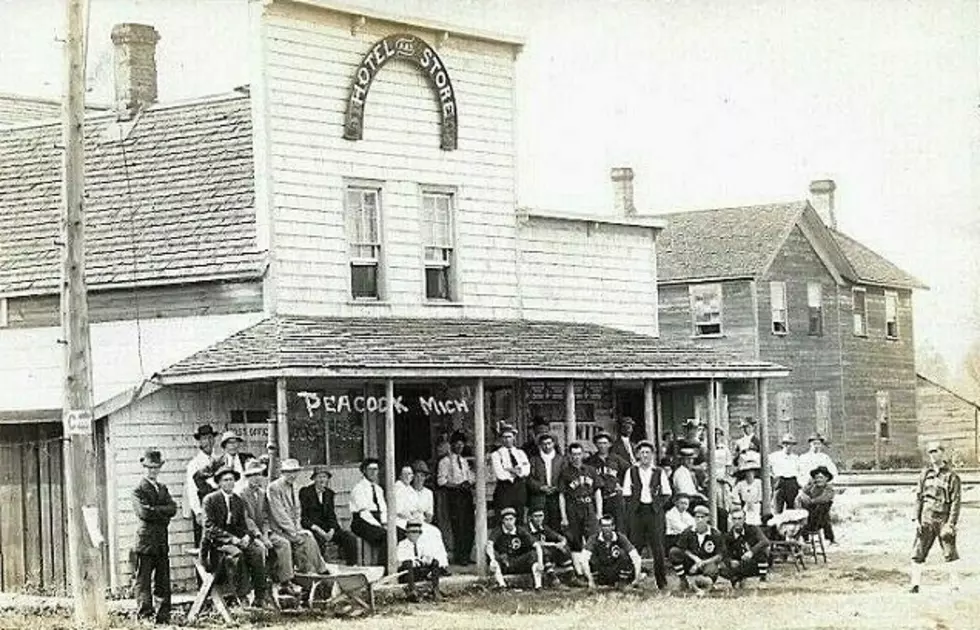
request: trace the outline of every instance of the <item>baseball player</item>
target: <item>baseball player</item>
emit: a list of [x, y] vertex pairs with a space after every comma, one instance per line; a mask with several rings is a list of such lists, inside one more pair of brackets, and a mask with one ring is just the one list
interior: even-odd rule
[[[600, 520], [600, 531], [588, 540], [583, 551], [583, 562], [591, 569], [586, 573], [589, 589], [594, 588], [596, 584], [611, 586], [630, 585], [636, 586], [641, 576], [641, 558], [639, 553], [628, 539], [623, 534], [616, 531], [614, 518], [606, 514]], [[593, 578], [592, 569], [596, 574], [597, 580]]]
[[911, 593], [919, 593], [922, 567], [934, 542], [938, 539], [949, 573], [949, 583], [951, 590], [958, 590], [958, 576], [955, 570], [955, 563], [959, 557], [956, 546], [956, 530], [961, 500], [961, 479], [952, 469], [942, 445], [937, 442], [930, 442], [927, 447], [930, 465], [922, 470], [919, 479], [914, 519], [917, 529], [911, 567]]
[[598, 515], [602, 514], [602, 491], [603, 483], [595, 469], [583, 463], [584, 449], [580, 443], [571, 443], [567, 450], [569, 461], [560, 474], [558, 482], [559, 493], [559, 505], [562, 529], [567, 536], [574, 566], [578, 575], [585, 576], [589, 573], [588, 565], [582, 562], [581, 554], [585, 541], [598, 532]]
[[723, 561], [727, 555], [724, 535], [718, 530], [710, 525], [709, 518], [710, 511], [708, 506], [700, 505], [694, 508], [695, 527], [686, 531], [679, 536], [675, 546], [669, 552], [669, 558], [677, 575], [680, 579], [683, 591], [692, 587], [697, 595], [704, 595], [719, 577], [727, 577], [728, 573]]
[[511, 507], [506, 507], [501, 510], [501, 524], [491, 532], [485, 549], [489, 562], [489, 568], [493, 573], [499, 587], [506, 588], [505, 575], [510, 575], [532, 573], [535, 589], [541, 589], [544, 566], [541, 548], [526, 529], [517, 526], [517, 511]]

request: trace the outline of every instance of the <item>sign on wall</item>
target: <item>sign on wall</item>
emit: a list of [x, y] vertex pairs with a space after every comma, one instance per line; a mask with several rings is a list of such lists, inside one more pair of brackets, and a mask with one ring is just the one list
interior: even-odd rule
[[417, 36], [403, 33], [386, 36], [372, 47], [357, 68], [351, 88], [344, 122], [344, 139], [355, 140], [363, 139], [363, 130], [365, 102], [372, 82], [383, 67], [392, 59], [398, 59], [415, 65], [427, 79], [439, 103], [441, 122], [441, 140], [440, 145], [443, 150], [456, 150], [458, 141], [457, 107], [455, 93], [445, 65], [432, 47]]

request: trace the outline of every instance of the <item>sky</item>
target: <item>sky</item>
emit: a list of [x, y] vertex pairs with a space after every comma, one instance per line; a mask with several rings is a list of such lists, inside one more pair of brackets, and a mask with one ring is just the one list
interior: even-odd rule
[[[518, 129], [519, 199], [522, 206], [602, 214], [612, 213], [609, 168], [630, 165], [636, 173], [636, 205], [643, 214], [804, 198], [811, 179], [835, 179], [839, 227], [924, 281], [931, 289], [915, 295], [916, 344], [936, 349], [956, 374], [970, 343], [980, 343], [980, 20], [975, 0], [348, 0], [352, 4], [524, 36], [527, 43], [518, 61]], [[158, 49], [160, 99], [170, 100], [220, 92], [248, 83], [248, 0], [92, 0], [89, 33], [89, 98], [102, 104], [111, 101], [111, 25], [125, 20], [155, 24], [162, 37]], [[0, 41], [0, 91], [58, 96], [61, 84], [61, 0], [0, 0], [5, 36]]]

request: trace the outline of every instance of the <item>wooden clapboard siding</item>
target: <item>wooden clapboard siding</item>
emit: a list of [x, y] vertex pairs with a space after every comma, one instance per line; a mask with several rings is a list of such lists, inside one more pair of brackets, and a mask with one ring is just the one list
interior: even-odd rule
[[532, 218], [522, 229], [520, 234], [521, 300], [524, 317], [531, 319], [586, 321], [629, 329], [648, 334], [656, 335], [657, 297], [654, 234], [652, 229], [607, 225], [595, 225], [578, 221], [537, 220]]
[[974, 465], [980, 462], [978, 423], [980, 423], [980, 403], [974, 402], [936, 382], [919, 375], [917, 379], [917, 395], [916, 400], [919, 446], [933, 440], [942, 441], [956, 463]]
[[[262, 310], [262, 286], [260, 280], [244, 282], [209, 282], [116, 290], [96, 290], [88, 293], [90, 319], [93, 323], [137, 319], [150, 319], [258, 312]], [[55, 295], [8, 297], [8, 328], [22, 328], [60, 326], [59, 296]]]
[[690, 283], [659, 285], [658, 292], [659, 329], [661, 338], [677, 342], [694, 342], [716, 348], [734, 351], [743, 356], [756, 357], [756, 327], [754, 310], [752, 282], [748, 280], [730, 280], [721, 282], [722, 288], [722, 335], [718, 337], [694, 337], [693, 320], [689, 290]]
[[[266, 10], [263, 33], [266, 52], [262, 76], [268, 91], [262, 114], [268, 140], [268, 185], [275, 250], [276, 297], [280, 312], [306, 314], [513, 317], [517, 314], [514, 128], [514, 49], [509, 45], [452, 37], [438, 49], [451, 77], [459, 109], [459, 150], [441, 151], [438, 103], [424, 77], [413, 67], [392, 61], [376, 76], [366, 100], [363, 141], [352, 142], [342, 139], [344, 113], [355, 69], [372, 45], [391, 32], [411, 31], [432, 43], [436, 34], [371, 20], [352, 36], [349, 15], [279, 3]], [[351, 304], [343, 190], [351, 178], [375, 180], [381, 185], [384, 303], [371, 305]], [[456, 271], [461, 307], [431, 308], [425, 304], [419, 185], [450, 186], [456, 190]]]

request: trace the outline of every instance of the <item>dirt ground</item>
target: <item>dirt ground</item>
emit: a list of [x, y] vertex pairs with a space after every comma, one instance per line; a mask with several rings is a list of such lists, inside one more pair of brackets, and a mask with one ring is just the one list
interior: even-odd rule
[[[339, 620], [323, 617], [239, 618], [239, 628], [310, 630], [341, 628], [345, 630], [442, 630], [543, 628], [550, 630], [583, 628], [625, 629], [629, 628], [740, 629], [967, 629], [980, 627], [980, 491], [968, 490], [959, 529], [961, 590], [950, 592], [937, 548], [927, 562], [921, 594], [907, 593], [907, 568], [914, 528], [909, 518], [910, 493], [905, 489], [897, 492], [866, 494], [849, 491], [840, 496], [836, 511], [840, 521], [836, 528], [841, 543], [829, 549], [829, 564], [809, 565], [806, 571], [798, 573], [789, 565], [779, 565], [769, 583], [760, 585], [755, 581], [739, 593], [724, 586], [702, 599], [675, 594], [662, 595], [650, 584], [636, 591], [598, 591], [592, 594], [582, 589], [536, 593], [527, 591], [502, 593], [475, 586], [454, 593], [441, 604], [409, 604], [397, 597], [383, 602], [379, 614], [369, 619]], [[65, 617], [18, 613], [0, 613], [0, 628], [52, 630], [76, 627]], [[134, 628], [138, 625], [121, 617], [113, 619], [117, 628]], [[218, 627], [213, 619], [203, 622], [203, 627]]]

